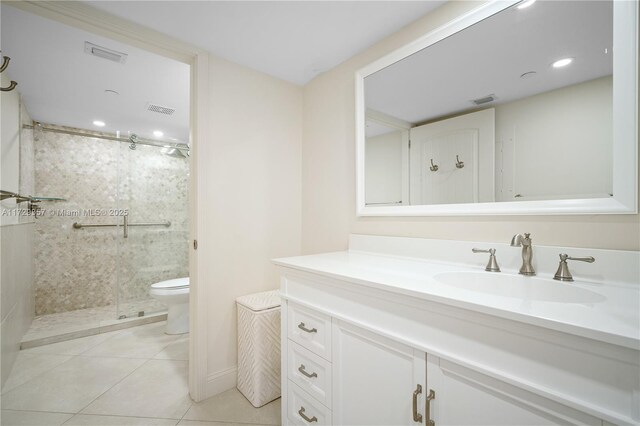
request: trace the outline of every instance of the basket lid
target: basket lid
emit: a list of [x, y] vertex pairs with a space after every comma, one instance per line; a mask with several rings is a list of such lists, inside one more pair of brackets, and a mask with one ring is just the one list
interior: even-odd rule
[[237, 303], [253, 311], [260, 311], [277, 307], [281, 305], [279, 290], [273, 290], [242, 296], [236, 299]]

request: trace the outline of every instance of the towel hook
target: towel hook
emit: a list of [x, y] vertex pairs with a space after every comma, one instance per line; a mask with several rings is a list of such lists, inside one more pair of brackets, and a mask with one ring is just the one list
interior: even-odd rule
[[[7, 56], [3, 56], [3, 61], [1, 66], [0, 67], [0, 73], [4, 71], [8, 66], [11, 59], [11, 58]], [[10, 81], [10, 85], [7, 87], [0, 87], [0, 91], [4, 92], [6, 91], [10, 91], [14, 90], [18, 83], [14, 81]]]
[[464, 162], [460, 161], [458, 155], [456, 155], [456, 164], [455, 162], [456, 168], [461, 169], [464, 167]]
[[3, 62], [1, 66], [0, 67], [0, 73], [4, 71], [8, 66], [11, 58], [6, 56], [3, 56]]
[[11, 81], [9, 86], [7, 87], [0, 87], [0, 91], [6, 92], [4, 91], [10, 91], [14, 90], [18, 83], [14, 81]]
[[439, 166], [435, 164], [434, 165], [433, 159], [430, 160], [431, 164], [430, 169], [432, 172], [437, 172], [439, 168]]

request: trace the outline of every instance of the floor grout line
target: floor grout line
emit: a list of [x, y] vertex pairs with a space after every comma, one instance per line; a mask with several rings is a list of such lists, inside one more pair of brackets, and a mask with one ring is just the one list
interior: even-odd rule
[[144, 362], [134, 369], [128, 374], [107, 389], [95, 398], [88, 404], [79, 410], [77, 414], [81, 414], [84, 409], [85, 409], [92, 404], [98, 399], [114, 387], [123, 381], [140, 368], [148, 363], [151, 359], [146, 359], [148, 360]]
[[134, 416], [130, 415], [108, 414], [94, 414], [78, 412], [79, 413], [64, 413], [67, 414], [73, 414], [73, 417], [65, 421], [64, 425], [74, 417], [79, 416], [88, 416], [111, 417], [121, 417], [125, 418], [144, 419], [170, 420], [173, 421], [177, 420], [179, 422], [180, 420], [175, 418], [157, 417], [152, 417]]
[[76, 414], [71, 412], [55, 411], [48, 411], [36, 410], [34, 409], [28, 410], [12, 409], [2, 408], [1, 411], [22, 412], [29, 412], [42, 413], [63, 414], [75, 415]]
[[[148, 338], [151, 344], [149, 348], [157, 349], [155, 344], [159, 343], [157, 352], [149, 356], [130, 356], [88, 355], [88, 353], [100, 345], [107, 344], [122, 333], [126, 333], [127, 329], [123, 330], [116, 330], [113, 335], [102, 341], [88, 345], [87, 349], [82, 350], [75, 354], [38, 353], [28, 354], [30, 356], [64, 356], [70, 358], [65, 361], [41, 373], [18, 386], [22, 386], [43, 375], [48, 373], [66, 363], [83, 359], [99, 358], [117, 360], [137, 360], [141, 363], [128, 373], [111, 385], [76, 412], [21, 409], [14, 410], [8, 409], [6, 411], [64, 414], [71, 416], [62, 424], [66, 425], [78, 416], [120, 417], [125, 418], [156, 419], [170, 422], [176, 426], [183, 422], [203, 422], [212, 426], [226, 424], [242, 426], [252, 426], [265, 425], [271, 422], [271, 415], [269, 421], [244, 422], [216, 420], [190, 420], [185, 417], [196, 404], [191, 398], [187, 389], [186, 394], [188, 403], [183, 413], [175, 418], [152, 416], [156, 413], [151, 411], [151, 416], [144, 416], [132, 409], [134, 415], [111, 413], [112, 409], [105, 409], [103, 413], [84, 413], [83, 411], [116, 387], [120, 385], [134, 374], [149, 365], [151, 361], [161, 361], [188, 365], [189, 360], [168, 358], [155, 358], [169, 347], [184, 339], [188, 342], [189, 334], [170, 336], [175, 338], [167, 339], [166, 334], [156, 334], [159, 330], [154, 331], [150, 334], [143, 333]], [[139, 344], [138, 339], [133, 339], [132, 345]], [[137, 327], [151, 326], [153, 324], [145, 324]], [[128, 330], [135, 330], [134, 327]], [[126, 345], [124, 350], [128, 350]]]
[[[73, 360], [77, 355], [68, 355], [46, 354], [29, 354], [29, 356], [36, 356], [40, 355], [49, 356], [67, 356], [70, 358], [58, 364], [57, 364], [46, 370], [36, 375], [28, 380], [13, 388], [9, 390], [5, 391], [4, 390], [0, 391], [0, 397], [7, 394], [12, 392], [34, 380], [39, 377], [50, 372], [60, 366]], [[14, 410], [17, 411], [25, 411], [23, 410]]]
[[[150, 361], [154, 361], [154, 354], [151, 358], [133, 358], [111, 357], [102, 357], [100, 358], [131, 359], [146, 359], [146, 361], [141, 364], [120, 380], [99, 395], [88, 404], [79, 410], [77, 414], [93, 415], [88, 413], [82, 413], [82, 411], [95, 402], [95, 401], [108, 392], [113, 388], [122, 382], [138, 370], [149, 363]], [[169, 344], [174, 343], [171, 341], [158, 352], [159, 353], [163, 351]], [[184, 416], [191, 407], [192, 402], [189, 407], [185, 412]], [[87, 358], [92, 358], [94, 357], [88, 356], [84, 356]], [[119, 416], [114, 414], [113, 416]], [[124, 417], [129, 417], [127, 416], [121, 416]], [[182, 418], [177, 421], [179, 422]], [[99, 358], [98, 356], [94, 358]], [[173, 418], [169, 420], [174, 420]], [[78, 355], [79, 358], [81, 355]]]
[[[23, 354], [31, 357], [44, 356], [66, 356], [70, 357], [69, 359], [53, 366], [51, 368], [40, 373], [21, 384], [8, 391], [0, 391], [0, 396], [6, 394], [10, 392], [53, 370], [59, 366], [68, 362], [72, 361], [74, 358], [82, 356], [85, 353], [91, 350], [97, 346], [108, 341], [120, 333], [117, 333], [112, 336], [108, 338], [101, 342], [99, 342], [85, 350], [77, 354], [70, 354], [48, 353], [28, 353], [28, 350], [33, 348], [25, 349]], [[20, 356], [22, 350], [18, 352]], [[103, 357], [106, 358], [112, 358], [110, 357]], [[56, 343], [62, 343], [61, 341]], [[87, 337], [92, 337], [90, 336], [84, 336]]]

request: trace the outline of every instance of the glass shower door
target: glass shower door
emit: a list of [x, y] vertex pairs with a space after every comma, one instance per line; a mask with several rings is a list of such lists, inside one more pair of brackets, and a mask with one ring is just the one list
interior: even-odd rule
[[119, 211], [124, 214], [127, 225], [118, 239], [118, 256], [117, 287], [118, 313], [119, 318], [127, 318], [147, 315], [167, 309], [148, 294], [151, 284], [166, 280], [188, 276], [188, 185], [189, 163], [188, 158], [167, 155], [167, 150], [161, 147], [138, 144], [133, 145], [119, 143], [119, 175], [117, 201]]

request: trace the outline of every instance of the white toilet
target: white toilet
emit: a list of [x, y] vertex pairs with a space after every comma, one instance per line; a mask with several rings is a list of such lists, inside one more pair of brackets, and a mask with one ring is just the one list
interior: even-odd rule
[[152, 284], [149, 293], [154, 298], [168, 307], [168, 312], [166, 334], [183, 334], [189, 332], [189, 277], [181, 278], [164, 281]]

